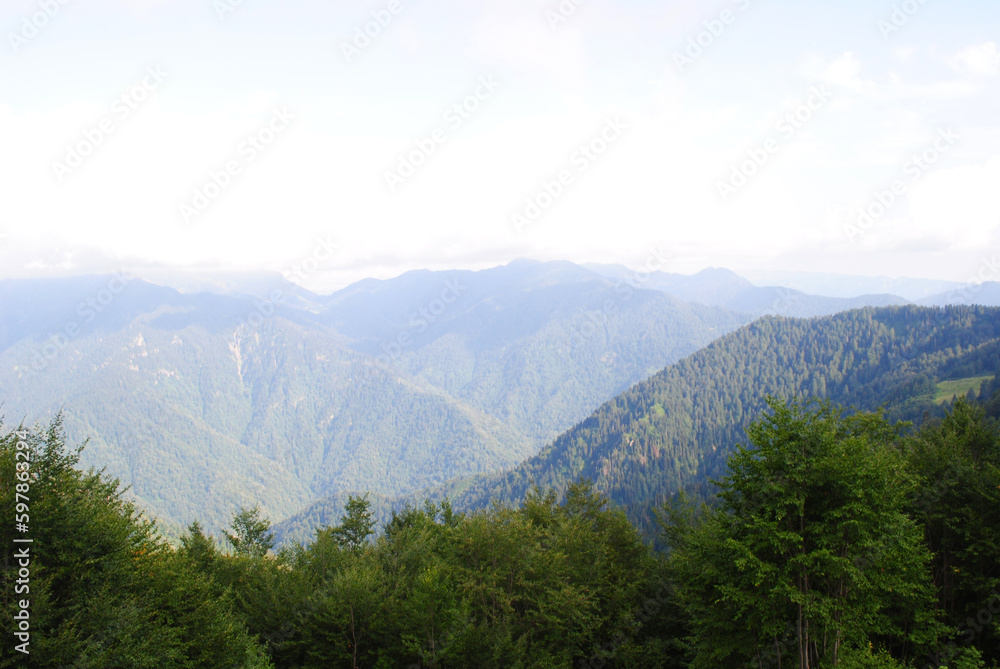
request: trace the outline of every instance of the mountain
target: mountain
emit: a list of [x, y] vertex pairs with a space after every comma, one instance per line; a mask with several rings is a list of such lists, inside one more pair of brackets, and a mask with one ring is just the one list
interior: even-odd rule
[[918, 304], [926, 306], [943, 306], [949, 304], [976, 304], [986, 306], [1000, 306], [1000, 282], [985, 282], [978, 284], [962, 284], [951, 290], [919, 300]]
[[847, 298], [868, 294], [888, 294], [897, 295], [912, 302], [918, 302], [925, 298], [963, 288], [964, 284], [952, 281], [879, 276], [875, 277], [828, 273], [796, 272], [753, 270], [742, 274], [756, 285], [776, 285], [814, 295]]
[[331, 296], [323, 321], [350, 338], [355, 349], [378, 358], [495, 417], [529, 437], [539, 448], [610, 396], [749, 320], [745, 315], [688, 303], [655, 291], [636, 289], [624, 283], [610, 281], [571, 263], [519, 262], [485, 271], [412, 272], [388, 281], [363, 281]]
[[[132, 493], [153, 515], [179, 523], [201, 515], [214, 524], [223, 522], [236, 505], [258, 502], [279, 518], [300, 508], [321, 491], [376, 479], [386, 491], [398, 492], [448, 478], [454, 471], [487, 472], [519, 460], [534, 451], [501, 423], [416, 380], [403, 377], [348, 348], [343, 337], [307, 322], [272, 317], [253, 329], [240, 320], [255, 312], [254, 301], [201, 294], [189, 297], [175, 293], [164, 299], [160, 288], [136, 281], [127, 288], [131, 298], [157, 297], [137, 314], [120, 307], [100, 328], [67, 340], [61, 351], [28, 338], [0, 353], [2, 388], [18, 388], [3, 407], [8, 419], [44, 418], [62, 407], [68, 433], [78, 440], [89, 439], [86, 462], [103, 467], [132, 486]], [[407, 467], [393, 466], [400, 457], [406, 457]], [[410, 435], [401, 453], [400, 434]]]
[[610, 398], [746, 323], [781, 298], [798, 314], [839, 308], [854, 302], [791, 294], [782, 289], [758, 288], [727, 270], [710, 270], [691, 277], [654, 273], [645, 281], [621, 268], [523, 260], [483, 271], [410, 272], [389, 280], [364, 280], [328, 296], [312, 293], [275, 274], [155, 276], [159, 284], [128, 276], [0, 281], [0, 399], [7, 422], [46, 420], [62, 409], [70, 440], [89, 440], [83, 464], [104, 468], [127, 484], [139, 505], [174, 528], [197, 517], [213, 529], [226, 523], [238, 505], [258, 503], [272, 519], [288, 518], [316, 501], [367, 490], [386, 499], [405, 497], [428, 488], [514, 468]]
[[62, 408], [71, 441], [89, 440], [83, 464], [104, 468], [127, 484], [140, 506], [173, 527], [197, 518], [214, 528], [226, 523], [239, 504], [259, 504], [272, 519], [285, 518], [319, 497], [361, 489], [393, 497], [458, 478], [502, 470], [523, 461], [605, 399], [746, 322], [747, 317], [718, 308], [689, 304], [657, 291], [637, 290], [570, 264], [522, 262], [483, 272], [415, 272], [387, 281], [364, 281], [328, 297], [296, 293], [309, 307], [287, 297], [294, 289], [277, 282], [282, 299], [274, 304], [258, 280], [216, 284], [214, 291], [187, 293], [138, 279], [106, 277], [0, 282], [0, 388], [6, 422], [46, 420]]
[[765, 314], [796, 317], [822, 316], [867, 306], [882, 306], [903, 305], [909, 303], [904, 298], [889, 294], [857, 294], [850, 297], [827, 297], [808, 294], [781, 286], [756, 286], [746, 279], [727, 269], [708, 268], [692, 276], [655, 271], [647, 274], [639, 274], [621, 265], [602, 265], [590, 264], [588, 268], [604, 276], [641, 284], [644, 288], [659, 290], [687, 301], [760, 316]]
[[[722, 475], [725, 458], [744, 437], [743, 428], [764, 409], [766, 396], [823, 398], [864, 409], [886, 408], [889, 419], [919, 420], [927, 412], [938, 412], [954, 394], [974, 393], [1000, 373], [1000, 309], [977, 307], [924, 308], [909, 306], [858, 310], [812, 320], [765, 317], [724, 337], [601, 405], [593, 414], [559, 436], [542, 451], [506, 473], [453, 482], [397, 502], [417, 502], [422, 495], [435, 501], [449, 495], [458, 510], [481, 508], [498, 501], [517, 505], [534, 484], [561, 490], [581, 477], [588, 477], [640, 522], [651, 504], [658, 503], [684, 488], [704, 486], [708, 479]], [[279, 526], [285, 538], [302, 539], [305, 528], [302, 517], [325, 525], [336, 521], [336, 506], [322, 500]]]

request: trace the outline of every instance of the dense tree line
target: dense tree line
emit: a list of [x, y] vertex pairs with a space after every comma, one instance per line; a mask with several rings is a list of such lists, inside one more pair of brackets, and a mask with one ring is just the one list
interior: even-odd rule
[[[59, 425], [30, 433], [32, 562], [30, 667], [714, 667], [984, 668], [1000, 663], [1000, 431], [983, 406], [959, 398], [951, 412], [912, 431], [878, 413], [846, 413], [829, 404], [771, 401], [746, 432], [747, 442], [730, 456], [711, 505], [675, 498], [659, 510], [665, 551], [656, 551], [623, 512], [586, 480], [568, 485], [563, 493], [531, 488], [518, 506], [500, 505], [458, 514], [447, 501], [398, 510], [378, 532], [367, 497], [350, 497], [340, 523], [317, 530], [310, 543], [275, 550], [270, 523], [254, 508], [237, 513], [221, 543], [193, 523], [174, 547], [127, 502], [119, 484], [100, 473], [78, 471], [79, 451], [65, 448]], [[3, 507], [12, 509], [18, 435], [14, 431], [0, 438]], [[16, 565], [7, 551], [0, 580], [6, 620], [17, 610]], [[7, 634], [0, 666], [15, 666], [24, 660]], [[0, 525], [4, 545], [11, 546], [12, 524]]]

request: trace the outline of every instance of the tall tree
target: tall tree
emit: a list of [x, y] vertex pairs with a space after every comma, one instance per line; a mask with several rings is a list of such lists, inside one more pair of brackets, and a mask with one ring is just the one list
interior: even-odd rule
[[770, 411], [747, 429], [750, 446], [741, 446], [729, 460], [728, 473], [720, 483], [719, 507], [685, 533], [672, 532], [675, 551], [671, 559], [677, 586], [692, 615], [696, 654], [692, 667], [760, 665], [765, 662], [808, 669], [838, 663], [876, 644], [904, 661], [935, 642], [943, 629], [935, 620], [932, 586], [926, 572], [931, 556], [923, 544], [921, 529], [904, 512], [912, 484], [897, 446], [901, 426], [890, 425], [880, 414], [845, 415], [828, 404], [789, 404], [769, 398]]
[[236, 513], [231, 525], [231, 531], [226, 533], [226, 539], [236, 555], [253, 558], [264, 557], [274, 546], [274, 537], [269, 519], [262, 517], [259, 507], [249, 509], [243, 507]]
[[329, 531], [331, 535], [341, 547], [354, 550], [366, 542], [368, 538], [374, 534], [374, 523], [370, 507], [370, 502], [367, 494], [361, 497], [349, 495], [348, 501], [345, 505], [345, 515], [342, 519], [340, 524]]
[[[995, 422], [988, 420], [984, 409], [960, 397], [950, 414], [942, 420], [929, 423], [908, 444], [908, 461], [919, 483], [912, 493], [910, 511], [923, 527], [926, 541], [933, 554], [932, 574], [944, 620], [955, 634], [951, 645], [957, 648], [975, 645], [989, 658], [1000, 661], [1000, 565], [1000, 430]], [[935, 652], [935, 660], [945, 660], [952, 652], [946, 648]]]

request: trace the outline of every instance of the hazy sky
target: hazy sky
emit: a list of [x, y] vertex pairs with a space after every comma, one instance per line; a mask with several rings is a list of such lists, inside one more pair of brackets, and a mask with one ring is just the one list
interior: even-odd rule
[[0, 0], [0, 277], [50, 275], [148, 267], [284, 270], [317, 251], [320, 239], [339, 245], [305, 284], [324, 291], [364, 276], [390, 276], [415, 267], [486, 267], [521, 257], [646, 264], [655, 254], [664, 270], [690, 273], [707, 266], [814, 271], [968, 280], [1000, 249], [1000, 4], [994, 0], [683, 1], [649, 0], [354, 0], [347, 2], [233, 0]]

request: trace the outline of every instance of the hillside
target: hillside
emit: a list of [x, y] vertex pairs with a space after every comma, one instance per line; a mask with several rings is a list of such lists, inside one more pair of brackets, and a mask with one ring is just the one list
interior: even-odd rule
[[[534, 484], [561, 490], [580, 477], [590, 477], [598, 487], [640, 520], [650, 504], [660, 502], [680, 490], [721, 475], [723, 464], [734, 445], [744, 440], [744, 426], [765, 407], [766, 396], [825, 398], [862, 409], [887, 408], [888, 418], [918, 420], [927, 412], [941, 412], [940, 395], [947, 381], [996, 376], [1000, 370], [1000, 309], [955, 306], [939, 310], [909, 306], [859, 310], [811, 320], [766, 317], [738, 330], [620, 394], [563, 434], [537, 455], [504, 474], [459, 481], [421, 493], [435, 500], [449, 495], [457, 509], [483, 508], [495, 501], [517, 504]], [[300, 516], [331, 523], [338, 508], [322, 499]], [[281, 526], [289, 538], [301, 538], [306, 525], [296, 515]]]
[[628, 506], [660, 500], [688, 484], [719, 475], [724, 458], [743, 437], [742, 430], [749, 420], [763, 409], [765, 396], [827, 398], [845, 405], [868, 409], [887, 406], [889, 419], [917, 419], [932, 406], [938, 381], [1000, 373], [1000, 309], [951, 307], [943, 310], [904, 308], [866, 309], [814, 320], [764, 318], [724, 338], [604, 404], [593, 415], [559, 437], [550, 447], [506, 475], [476, 484], [456, 496], [457, 507], [480, 507], [489, 499], [519, 500], [532, 482], [559, 488], [581, 476], [591, 477], [613, 499]]
[[747, 322], [750, 317], [721, 309], [688, 303], [658, 291], [638, 289], [621, 281], [613, 282], [571, 263], [518, 261], [504, 267], [481, 271], [412, 272], [388, 281], [363, 281], [331, 296], [321, 319], [350, 338], [352, 348], [388, 363], [497, 418], [541, 447], [612, 395], [674, 361]]
[[[656, 291], [633, 290], [569, 264], [518, 263], [482, 273], [415, 273], [385, 282], [366, 282], [326, 298], [254, 278], [211, 282], [212, 291], [187, 293], [135, 279], [122, 288], [108, 277], [0, 282], [0, 384], [6, 420], [45, 421], [63, 409], [68, 437], [77, 443], [89, 438], [83, 463], [106, 470], [129, 486], [139, 505], [174, 528], [197, 517], [213, 529], [224, 524], [239, 505], [257, 501], [271, 518], [284, 518], [324, 495], [362, 489], [394, 497], [456, 478], [499, 471], [523, 461], [605, 399], [743, 323], [747, 317], [721, 309], [688, 304]], [[465, 286], [446, 312], [422, 328], [408, 325], [415, 313], [434, 308], [446, 281]], [[281, 290], [286, 299], [267, 318], [266, 289]], [[380, 351], [411, 331], [414, 339], [394, 357]], [[94, 302], [110, 284], [118, 291], [104, 305]]]
[[[63, 409], [69, 439], [89, 442], [83, 463], [106, 470], [129, 486], [139, 505], [174, 529], [198, 516], [213, 530], [226, 521], [238, 506], [255, 499], [274, 520], [287, 518], [317, 501], [331, 513], [326, 497], [367, 490], [386, 498], [411, 497], [423, 490], [516, 467], [610, 398], [750, 321], [753, 311], [789, 308], [825, 312], [850, 304], [885, 301], [879, 296], [841, 300], [793, 294], [780, 288], [757, 288], [727, 270], [710, 270], [691, 277], [579, 266], [571, 263], [522, 260], [484, 271], [414, 271], [389, 280], [365, 280], [326, 296], [314, 294], [276, 275], [158, 276], [166, 285], [102, 277], [0, 281], [0, 399], [6, 420], [46, 421]], [[312, 509], [297, 520], [329, 516]], [[677, 470], [669, 486], [684, 478]]]

